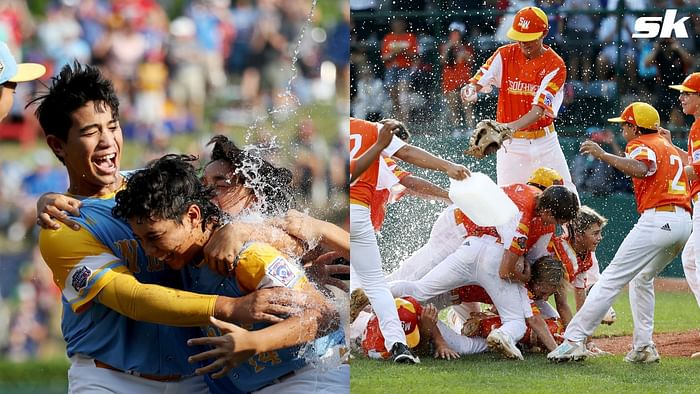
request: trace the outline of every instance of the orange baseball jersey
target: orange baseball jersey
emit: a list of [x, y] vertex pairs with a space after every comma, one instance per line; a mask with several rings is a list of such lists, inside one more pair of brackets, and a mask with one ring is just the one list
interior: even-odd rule
[[[377, 140], [381, 124], [354, 118], [350, 118], [350, 160], [357, 159], [374, 144]], [[350, 187], [350, 203], [360, 204], [369, 207], [371, 203], [373, 193], [376, 188], [379, 171], [379, 159], [361, 175], [356, 180]], [[406, 144], [396, 136], [394, 136], [391, 143], [382, 152], [382, 156], [389, 157]]]
[[554, 236], [550, 242], [548, 249], [563, 265], [565, 269], [565, 277], [576, 289], [585, 289], [587, 285], [587, 277], [586, 273], [592, 266], [592, 252], [588, 252], [585, 256], [578, 256], [567, 239]]
[[[451, 64], [449, 63], [444, 65], [442, 73], [442, 84], [443, 92], [445, 93], [459, 89], [469, 82], [469, 76], [472, 71], [472, 64], [464, 59], [458, 60], [457, 59]], [[463, 51], [473, 54], [473, 49], [467, 44], [463, 44]], [[444, 46], [448, 44], [443, 44]]]
[[[410, 349], [416, 347], [420, 343], [419, 323], [420, 316], [422, 312], [422, 307], [418, 301], [411, 297], [407, 296], [400, 298], [396, 298], [395, 301], [400, 321], [406, 337], [407, 345]], [[369, 358], [384, 359], [388, 359], [391, 355], [384, 345], [384, 338], [379, 327], [379, 322], [376, 315], [369, 320], [361, 342], [362, 350]]]
[[503, 233], [514, 234], [508, 239], [501, 240], [500, 236], [495, 227], [482, 227], [478, 226], [473, 222], [460, 210], [455, 210], [455, 219], [457, 224], [463, 224], [467, 232], [467, 236], [480, 236], [485, 234], [493, 236], [499, 239], [512, 252], [520, 256], [524, 255], [529, 248], [541, 237], [554, 232], [554, 225], [549, 225], [545, 226], [539, 219], [535, 217], [537, 201], [538, 196], [542, 193], [538, 188], [525, 184], [512, 184], [501, 187], [508, 196], [515, 204], [519, 210], [518, 227]]
[[[451, 291], [451, 302], [455, 305], [463, 303], [478, 302], [488, 304], [494, 304], [491, 298], [484, 288], [478, 285], [468, 285], [466, 286], [462, 286]], [[534, 301], [534, 296], [528, 288], [528, 296], [533, 314], [533, 315], [540, 314], [540, 310]]]
[[[382, 189], [375, 189], [370, 206], [370, 213], [372, 224], [376, 232], [380, 230], [385, 218], [386, 206], [392, 195], [392, 191], [389, 187]], [[381, 168], [385, 168], [393, 174], [398, 181], [399, 181], [412, 173], [403, 170], [392, 158], [383, 158], [387, 166], [380, 168], [380, 175], [382, 170]], [[403, 196], [404, 192], [403, 189], [399, 194], [395, 195], [395, 200], [397, 200]]]
[[673, 204], [691, 211], [687, 185], [687, 179], [682, 161], [676, 150], [664, 137], [657, 133], [651, 134], [644, 134], [628, 142], [625, 152], [627, 157], [643, 162], [648, 166], [648, 172], [644, 178], [633, 177], [634, 192], [639, 214], [648, 209]]
[[[688, 138], [688, 160], [695, 170], [696, 174], [700, 174], [700, 120], [696, 120], [691, 127]], [[690, 191], [689, 195], [692, 199], [700, 190], [700, 180], [696, 180], [694, 181], [690, 181]]]
[[405, 52], [399, 54], [385, 63], [386, 67], [410, 68], [413, 62], [413, 59], [418, 53], [418, 42], [416, 36], [411, 33], [395, 34], [397, 33], [388, 33], [382, 41], [381, 54], [383, 56], [391, 52], [392, 48], [396, 47], [407, 48]]
[[500, 47], [496, 51], [468, 82], [482, 85], [482, 92], [488, 93], [493, 85], [499, 88], [497, 111], [497, 121], [504, 123], [515, 121], [530, 111], [533, 105], [540, 106], [544, 111], [545, 116], [523, 130], [535, 130], [543, 128], [552, 124], [557, 115], [563, 100], [564, 92], [562, 88], [565, 82], [567, 73], [564, 61], [549, 47], [545, 45], [545, 51], [543, 55], [531, 60], [526, 59], [521, 50], [518, 43], [514, 43]]

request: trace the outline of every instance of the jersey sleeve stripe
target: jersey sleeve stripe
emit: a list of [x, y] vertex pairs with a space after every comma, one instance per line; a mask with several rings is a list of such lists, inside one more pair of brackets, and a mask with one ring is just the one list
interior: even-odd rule
[[127, 268], [120, 259], [115, 256], [105, 253], [95, 256], [87, 256], [72, 268], [66, 277], [62, 291], [64, 296], [73, 309], [76, 310], [81, 306], [88, 302], [112, 279], [112, 270], [119, 272], [125, 272]]

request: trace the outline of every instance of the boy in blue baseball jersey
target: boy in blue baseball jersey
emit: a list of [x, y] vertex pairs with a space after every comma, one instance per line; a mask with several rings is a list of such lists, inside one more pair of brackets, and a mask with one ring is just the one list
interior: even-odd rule
[[[229, 276], [220, 276], [204, 265], [200, 268], [192, 264], [201, 262], [204, 247], [210, 240], [212, 232], [223, 222], [220, 211], [211, 201], [214, 191], [201, 183], [189, 161], [197, 158], [168, 155], [148, 165], [146, 169], [136, 172], [130, 180], [127, 188], [117, 194], [117, 203], [113, 211], [116, 217], [126, 218], [148, 254], [161, 260], [174, 269], [183, 269], [186, 288], [199, 292], [239, 297], [260, 289], [284, 287], [298, 289], [308, 296], [309, 301], [305, 308], [281, 322], [271, 326], [258, 324], [245, 327], [253, 331], [235, 328], [227, 331], [228, 343], [236, 346], [227, 348], [225, 337], [193, 339], [190, 343], [218, 344], [215, 349], [191, 358], [194, 362], [217, 357], [212, 364], [199, 369], [198, 374], [218, 371], [208, 383], [213, 392], [251, 392], [263, 389], [289, 392], [292, 388], [282, 383], [306, 381], [293, 392], [349, 392], [349, 369], [347, 365], [335, 365], [319, 368], [318, 363], [344, 352], [344, 334], [337, 328], [339, 320], [334, 308], [308, 281], [302, 270], [285, 255], [269, 245], [261, 242], [249, 242], [239, 254]], [[213, 319], [214, 326], [207, 328], [207, 334], [212, 337], [220, 336], [220, 328], [229, 329]]]

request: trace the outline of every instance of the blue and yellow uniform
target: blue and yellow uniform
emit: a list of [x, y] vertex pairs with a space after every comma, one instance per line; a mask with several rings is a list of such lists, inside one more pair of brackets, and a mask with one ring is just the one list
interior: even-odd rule
[[[245, 245], [236, 262], [233, 275], [225, 277], [213, 272], [207, 266], [198, 267], [190, 265], [183, 271], [186, 290], [207, 294], [214, 294], [232, 297], [241, 297], [262, 288], [281, 287], [300, 289], [306, 286], [311, 286], [302, 269], [290, 261], [280, 252], [269, 244], [253, 242]], [[205, 378], [212, 393], [235, 393], [256, 391], [275, 382], [275, 380], [307, 365], [307, 360], [317, 359], [330, 349], [344, 344], [344, 332], [340, 329], [332, 333], [307, 344], [259, 354], [229, 372], [226, 377], [219, 379]], [[206, 330], [206, 335], [213, 336], [222, 335], [216, 327], [210, 325]], [[262, 329], [270, 324], [257, 323], [245, 328], [255, 330]]]
[[112, 217], [111, 210], [115, 203], [113, 193], [102, 198], [84, 198], [80, 209], [81, 216], [73, 219], [82, 225], [79, 231], [72, 230], [63, 225], [57, 230], [44, 230], [40, 232], [39, 244], [43, 258], [52, 270], [55, 282], [61, 290], [63, 306], [62, 329], [69, 357], [80, 354], [93, 358], [121, 370], [153, 375], [192, 375], [195, 369], [186, 361], [188, 357], [202, 350], [186, 346], [186, 340], [199, 335], [199, 328], [181, 328], [135, 321], [99, 303], [95, 295], [119, 275], [134, 275], [141, 283], [149, 283], [178, 288], [182, 287], [180, 273], [165, 268], [162, 263], [146, 257], [127, 223]]

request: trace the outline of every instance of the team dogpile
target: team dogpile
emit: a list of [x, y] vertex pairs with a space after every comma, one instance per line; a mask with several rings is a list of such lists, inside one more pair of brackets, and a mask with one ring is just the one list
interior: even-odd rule
[[[632, 363], [659, 362], [660, 356], [653, 341], [654, 301], [653, 279], [681, 252], [687, 280], [700, 305], [699, 249], [696, 238], [700, 237], [700, 208], [695, 208], [700, 190], [700, 73], [694, 73], [668, 88], [678, 90], [683, 113], [696, 117], [689, 134], [687, 150], [673, 145], [669, 131], [662, 127], [658, 111], [645, 102], [634, 102], [607, 120], [618, 124], [627, 143], [623, 157], [606, 152], [595, 141], [582, 142], [580, 152], [608, 164], [632, 178], [639, 219], [602, 273], [595, 254], [607, 219], [580, 200], [558, 140], [554, 122], [561, 105], [567, 68], [560, 56], [542, 42], [549, 29], [547, 14], [537, 7], [526, 7], [517, 12], [507, 36], [515, 43], [499, 47], [461, 90], [462, 105], [468, 107], [495, 87], [499, 89], [496, 120], [482, 120], [464, 153], [480, 158], [497, 153], [497, 183], [519, 211], [511, 221], [496, 227], [480, 226], [451, 201], [447, 191], [400, 168], [395, 159], [444, 173], [457, 181], [472, 176], [469, 170], [410, 144], [408, 133], [395, 134], [393, 130], [406, 130], [400, 120], [389, 119], [376, 123], [350, 118], [351, 187], [350, 192], [351, 234], [351, 346], [366, 356], [403, 363], [420, 363], [420, 356], [452, 359], [464, 355], [492, 351], [514, 360], [524, 360], [523, 352], [544, 352], [551, 362], [577, 361], [608, 354], [590, 339], [598, 325], [615, 323], [614, 300], [628, 284], [634, 327], [632, 348], [623, 360]], [[428, 242], [400, 264], [397, 270], [385, 276], [375, 234], [381, 226], [386, 202], [407, 193], [448, 203], [433, 225]], [[447, 323], [438, 319], [438, 312], [447, 307]], [[576, 311], [570, 309], [568, 297], [575, 296]]]

